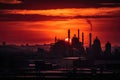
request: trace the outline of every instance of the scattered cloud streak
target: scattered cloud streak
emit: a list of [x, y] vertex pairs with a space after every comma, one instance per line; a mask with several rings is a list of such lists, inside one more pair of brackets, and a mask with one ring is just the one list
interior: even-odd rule
[[0, 3], [9, 4], [18, 4], [22, 3], [22, 1], [16, 0], [0, 0]]
[[73, 8], [59, 9], [55, 9], [41, 10], [1, 10], [2, 13], [7, 14], [17, 14], [26, 15], [30, 15], [31, 13], [31, 15], [35, 14], [39, 15], [52, 16], [62, 16], [66, 17], [71, 16], [69, 17], [82, 16], [97, 16], [112, 15], [116, 15], [116, 13], [120, 12], [120, 7], [114, 8], [109, 8], [103, 7], [105, 8], [82, 8], [76, 9], [78, 8]]
[[40, 10], [0, 10], [1, 15], [0, 13], [1, 18], [0, 20], [3, 21], [1, 20], [6, 21], [4, 20], [9, 21], [7, 20], [16, 21], [14, 20], [19, 21], [23, 20], [28, 21], [26, 20], [30, 21], [43, 20], [55, 20], [64, 19], [62, 20], [69, 18], [95, 18], [110, 17], [120, 17], [120, 7], [114, 8], [109, 8], [103, 7], [105, 8], [70, 8], [60, 9], [56, 9]]

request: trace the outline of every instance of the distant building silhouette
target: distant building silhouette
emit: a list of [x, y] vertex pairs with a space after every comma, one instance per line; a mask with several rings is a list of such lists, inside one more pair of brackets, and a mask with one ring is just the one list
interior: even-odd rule
[[[68, 55], [68, 51], [68, 50], [72, 50], [68, 48], [70, 48], [70, 45], [66, 42], [63, 40], [58, 40], [55, 44], [51, 46], [50, 52], [54, 54], [55, 55], [61, 56], [64, 57], [66, 56], [71, 54], [69, 53]], [[69, 51], [69, 52], [73, 52], [71, 51]]]
[[108, 41], [105, 45], [105, 53], [106, 55], [110, 55], [111, 53], [111, 43], [109, 42]]
[[2, 42], [2, 46], [6, 46], [6, 42]]
[[[82, 42], [79, 41], [79, 37], [78, 39], [74, 33], [74, 35], [72, 39], [72, 45], [71, 45], [73, 49], [73, 55], [78, 54], [79, 55], [84, 54], [85, 50], [84, 52], [84, 48]], [[78, 33], [79, 35], [79, 30]]]
[[27, 42], [26, 44], [27, 48], [29, 45]]
[[97, 36], [93, 43], [92, 48], [93, 52], [95, 56], [96, 57], [100, 56], [100, 55], [102, 51], [101, 47], [101, 43], [99, 39], [98, 38]]
[[114, 52], [115, 57], [118, 58], [120, 57], [120, 52], [118, 48], [116, 48]]

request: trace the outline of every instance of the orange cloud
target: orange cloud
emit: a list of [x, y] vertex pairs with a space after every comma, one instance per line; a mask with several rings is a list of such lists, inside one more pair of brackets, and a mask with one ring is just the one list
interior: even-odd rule
[[104, 16], [108, 15], [108, 16], [112, 15], [116, 15], [117, 14], [118, 15], [119, 10], [120, 12], [120, 7], [110, 8], [105, 7], [101, 8], [71, 8], [59, 9], [55, 9], [41, 10], [3, 10], [4, 14], [20, 14], [24, 15], [31, 14], [43, 15], [48, 16], [59, 16], [68, 17], [83, 16]]

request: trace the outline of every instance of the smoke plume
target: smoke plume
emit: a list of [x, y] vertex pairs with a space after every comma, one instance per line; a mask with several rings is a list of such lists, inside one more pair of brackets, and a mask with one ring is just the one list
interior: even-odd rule
[[90, 20], [88, 19], [86, 19], [86, 21], [90, 26], [92, 32], [92, 24]]

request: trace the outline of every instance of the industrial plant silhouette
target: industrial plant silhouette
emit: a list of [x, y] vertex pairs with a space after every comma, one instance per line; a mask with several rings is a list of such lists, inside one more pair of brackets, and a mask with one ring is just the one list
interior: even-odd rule
[[[99, 39], [98, 38], [97, 36], [96, 38], [93, 42], [93, 45], [92, 42], [92, 34], [90, 31], [89, 36], [89, 47], [85, 49], [84, 44], [84, 34], [82, 31], [82, 39], [80, 42], [80, 31], [78, 28], [78, 38], [75, 33], [71, 40], [70, 35], [70, 29], [68, 29], [68, 40], [67, 42], [63, 40], [59, 40], [59, 39], [57, 40], [56, 36], [55, 38], [55, 42], [51, 47], [51, 53], [59, 54], [63, 54], [64, 57], [74, 56], [78, 56], [76, 57], [83, 55], [87, 55], [91, 54], [89, 55], [94, 55], [94, 58], [96, 58], [102, 54], [103, 52], [102, 53], [101, 43]], [[106, 43], [106, 51], [105, 49], [106, 54], [111, 54], [111, 43], [107, 42], [109, 43]]]
[[[120, 64], [120, 53], [119, 49], [114, 49], [116, 50], [112, 52], [111, 49], [112, 49], [110, 41], [105, 44], [105, 50], [103, 51], [101, 47], [101, 43], [99, 38], [97, 36], [95, 40], [92, 40], [92, 32], [89, 33], [89, 47], [87, 48], [84, 47], [84, 32], [81, 33], [80, 30], [78, 28], [78, 32], [77, 37], [75, 33], [71, 39], [71, 31], [72, 30], [68, 29], [68, 39], [67, 41], [63, 40], [60, 40], [55, 37], [55, 41], [54, 43], [49, 45], [50, 46], [50, 50], [48, 51], [45, 50], [38, 45], [31, 46], [28, 44], [24, 45], [26, 46], [7, 45], [4, 41], [0, 47], [0, 78], [3, 78], [8, 79], [6, 78], [15, 79], [13, 78], [22, 79], [26, 79], [33, 78], [37, 79], [50, 78], [69, 78], [94, 79], [99, 79], [97, 78], [106, 79], [110, 78], [119, 79], [120, 77], [120, 68], [119, 70]], [[80, 33], [82, 34], [81, 36]]]

